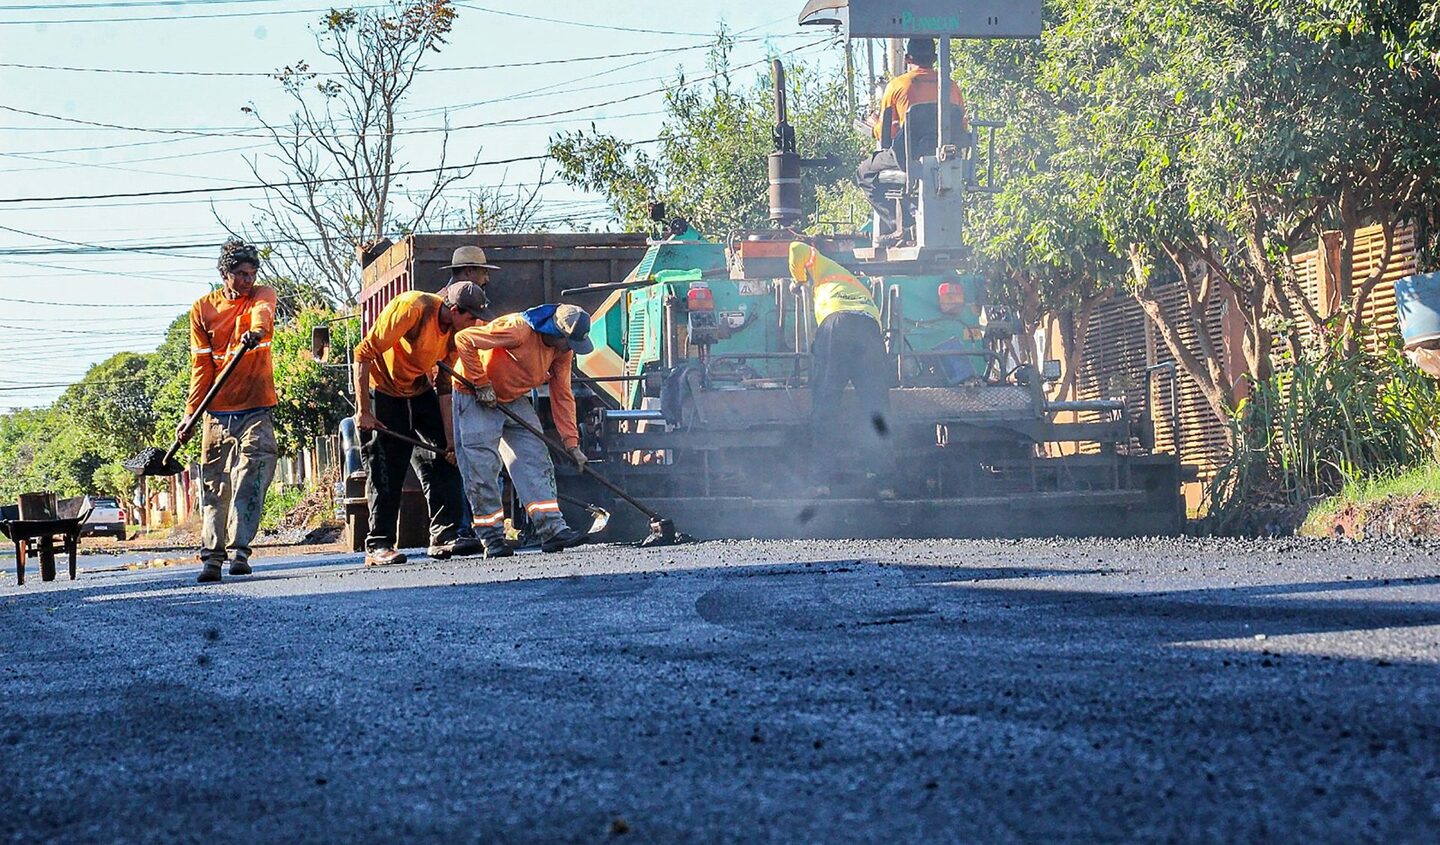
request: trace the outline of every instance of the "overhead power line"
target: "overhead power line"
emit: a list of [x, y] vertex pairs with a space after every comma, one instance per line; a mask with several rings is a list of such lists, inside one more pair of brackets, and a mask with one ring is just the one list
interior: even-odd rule
[[[701, 44], [636, 51], [495, 64], [418, 68], [419, 73], [438, 73], [501, 70], [567, 64], [668, 54], [710, 47], [714, 44], [713, 40]], [[196, 77], [222, 77], [268, 78], [276, 76], [276, 71], [211, 71], [86, 67], [0, 62], [0, 67], [18, 69], [110, 74]], [[765, 40], [761, 37], [734, 38], [737, 44]], [[316, 76], [342, 75], [341, 72], [315, 71]], [[803, 33], [773, 36], [777, 38], [804, 37]]]
[[285, 2], [285, 0], [105, 0], [101, 2], [74, 2], [67, 0], [61, 3], [29, 4], [0, 4], [0, 11], [68, 11], [78, 9], [119, 8], [147, 8], [178, 7], [204, 5], [237, 5]]
[[[352, 181], [345, 177], [215, 187], [153, 191], [43, 197], [0, 197], [0, 205], [27, 202], [63, 202], [145, 197], [209, 194], [322, 184], [335, 184]], [[599, 103], [593, 103], [525, 117], [457, 127], [452, 129], [486, 128], [571, 114], [590, 109], [609, 106], [672, 90], [671, 85], [661, 87]], [[391, 176], [421, 175], [480, 167], [546, 160], [550, 158], [547, 153], [440, 167], [397, 171]], [[686, 87], [716, 78], [721, 74], [716, 72], [682, 81], [677, 87]], [[794, 54], [828, 42], [828, 37], [784, 51], [785, 55]], [[730, 68], [726, 72], [733, 72], [770, 62], [770, 57]], [[658, 137], [631, 143], [637, 145], [656, 143]], [[39, 114], [1, 105], [0, 109], [32, 114]], [[83, 122], [51, 115], [39, 115], [62, 120]], [[141, 131], [167, 131], [163, 130], [136, 130]]]
[[[230, 139], [255, 138], [271, 140], [273, 136], [268, 132], [258, 132], [254, 126], [209, 128], [167, 127], [145, 127], [76, 118], [0, 104], [0, 110], [22, 115], [100, 129], [201, 138], [210, 137]], [[389, 134], [393, 136], [403, 136], [464, 131], [535, 122], [542, 119], [611, 105], [670, 90], [666, 85], [631, 96], [555, 111], [496, 121], [455, 126], [434, 126], [395, 130]], [[759, 60], [730, 68], [729, 73], [769, 62], [771, 58], [767, 57]], [[715, 78], [719, 73], [712, 73], [684, 81], [680, 87]], [[798, 52], [829, 41], [823, 39], [786, 51], [784, 55]], [[643, 83], [645, 79], [599, 85], [593, 88], [611, 87], [615, 85]], [[355, 133], [329, 133], [327, 138], [355, 137]], [[0, 127], [8, 131], [30, 129], [39, 130], [43, 127]], [[468, 104], [464, 108], [487, 103], [503, 101], [508, 98]], [[442, 109], [424, 109], [415, 114], [437, 113]], [[382, 137], [385, 133], [365, 133], [373, 137]]]
[[[113, 149], [161, 144], [175, 144], [204, 139], [193, 137], [180, 137], [133, 143], [88, 147], [75, 147], [15, 152], [0, 152], [0, 156], [9, 157], [22, 157], [30, 155], [48, 155], [72, 152], [100, 151]], [[597, 122], [656, 116], [664, 113], [664, 110], [649, 110], [589, 117], [590, 121]], [[528, 126], [542, 126], [568, 124], [572, 122], [568, 120], [548, 120], [510, 123], [498, 128], [520, 128]], [[199, 156], [222, 153], [239, 149], [255, 149], [266, 148], [271, 145], [267, 143], [239, 148], [228, 148], [192, 153], [187, 155]], [[152, 158], [131, 159], [116, 163], [139, 163], [176, 157], [180, 156], [163, 156]], [[25, 172], [17, 169], [6, 172]], [[33, 170], [44, 168], [29, 168]]]
[[[196, 14], [190, 13], [163, 15], [116, 17], [94, 17], [11, 20], [0, 20], [0, 26], [19, 25], [46, 25], [102, 23], [190, 21], [198, 20], [235, 18], [240, 17], [251, 18], [306, 14], [326, 14], [330, 8], [308, 8], [306, 9], [274, 10], [258, 10]], [[374, 10], [388, 7], [374, 5], [351, 7], [357, 10]]]
[[473, 10], [504, 17], [585, 28], [643, 34], [704, 37], [713, 34], [689, 31], [679, 31], [619, 26], [578, 20], [545, 17], [491, 8], [463, 2], [458, 2], [454, 4], [459, 8]]
[[0, 297], [0, 302], [5, 302], [41, 306], [81, 308], [103, 308], [107, 309], [120, 308], [166, 308], [189, 307], [189, 303], [82, 303]]
[[[280, 182], [188, 189], [178, 189], [155, 191], [43, 197], [14, 197], [0, 198], [0, 203], [39, 202], [57, 202], [125, 198], [217, 193], [322, 184], [336, 184], [353, 180], [344, 176], [311, 180], [296, 180]], [[484, 161], [461, 165], [450, 165], [441, 167], [395, 171], [392, 176], [418, 175], [469, 169], [475, 167], [500, 165], [548, 159], [548, 154], [539, 154]], [[652, 143], [651, 141], [636, 143]]]

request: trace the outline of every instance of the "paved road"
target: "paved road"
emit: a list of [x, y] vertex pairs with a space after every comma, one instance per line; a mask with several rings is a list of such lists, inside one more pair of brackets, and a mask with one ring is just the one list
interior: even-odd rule
[[1440, 831], [1440, 560], [1436, 547], [1287, 541], [707, 543], [664, 551], [591, 547], [560, 555], [363, 570], [354, 556], [263, 559], [255, 577], [204, 590], [190, 583], [195, 568], [87, 573], [76, 583], [0, 585], [0, 842], [683, 841], [1437, 841]]

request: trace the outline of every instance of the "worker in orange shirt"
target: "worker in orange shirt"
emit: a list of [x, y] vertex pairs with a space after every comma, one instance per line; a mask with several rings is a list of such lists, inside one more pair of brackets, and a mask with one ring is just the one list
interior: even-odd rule
[[[885, 187], [878, 182], [882, 172], [906, 169], [899, 157], [904, 151], [903, 131], [907, 112], [913, 106], [935, 104], [938, 99], [938, 74], [935, 68], [937, 57], [935, 40], [927, 38], [912, 38], [907, 41], [905, 59], [908, 71], [891, 79], [882, 96], [879, 115], [872, 128], [879, 148], [858, 169], [856, 179], [879, 217], [881, 236], [894, 234], [896, 227], [894, 203], [884, 198]], [[950, 102], [960, 108], [962, 126], [964, 101], [958, 86], [952, 80], [947, 82]]]
[[457, 384], [454, 396], [458, 456], [477, 530], [488, 558], [513, 554], [504, 537], [500, 474], [503, 462], [545, 552], [555, 552], [585, 543], [587, 535], [566, 525], [558, 503], [554, 467], [545, 443], [496, 408], [501, 404], [539, 429], [542, 423], [526, 395], [533, 389], [548, 384], [553, 422], [569, 455], [582, 467], [587, 459], [581, 447], [571, 380], [574, 357], [594, 349], [589, 339], [590, 319], [585, 310], [571, 304], [545, 304], [520, 313], [504, 315], [484, 325], [462, 330], [456, 337], [461, 375], [479, 389], [472, 393], [464, 384]]
[[278, 453], [272, 418], [276, 400], [271, 352], [276, 296], [274, 288], [255, 284], [261, 257], [256, 246], [234, 239], [222, 246], [218, 267], [223, 286], [193, 303], [190, 313], [191, 376], [185, 416], [176, 429], [176, 440], [186, 443], [199, 423], [197, 409], [222, 368], [244, 349], [243, 356], [203, 416], [201, 455], [201, 571], [196, 581], [203, 583], [220, 582], [227, 557], [231, 556], [230, 575], [251, 575], [249, 560], [267, 492], [274, 475]]
[[[488, 303], [482, 287], [472, 281], [450, 283], [440, 294], [417, 291], [402, 292], [388, 303], [355, 350], [356, 425], [363, 433], [361, 456], [365, 467], [369, 522], [366, 544], [366, 565], [377, 566], [405, 563], [407, 557], [395, 548], [403, 483], [409, 467], [413, 466], [426, 497], [430, 518], [428, 556], [438, 558], [479, 553], [480, 545], [475, 539], [459, 535], [464, 509], [464, 488], [457, 467], [444, 456], [454, 439], [449, 400], [440, 397], [451, 389], [449, 379], [443, 373], [431, 378], [439, 362], [455, 363], [455, 334], [477, 323]], [[436, 451], [420, 449], [386, 434], [386, 430], [434, 444]]]

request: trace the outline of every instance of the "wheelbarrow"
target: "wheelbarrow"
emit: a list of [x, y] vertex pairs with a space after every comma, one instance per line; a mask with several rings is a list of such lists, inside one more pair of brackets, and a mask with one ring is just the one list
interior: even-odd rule
[[15, 545], [17, 583], [24, 585], [26, 563], [29, 556], [38, 556], [42, 581], [49, 582], [56, 579], [56, 554], [63, 551], [68, 557], [70, 580], [76, 580], [78, 547], [81, 528], [93, 509], [84, 497], [73, 497], [57, 501], [53, 493], [22, 494], [17, 505], [0, 506], [0, 532]]

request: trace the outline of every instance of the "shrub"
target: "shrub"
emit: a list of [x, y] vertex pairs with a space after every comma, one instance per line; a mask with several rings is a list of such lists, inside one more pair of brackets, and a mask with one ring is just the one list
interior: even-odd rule
[[1249, 397], [1241, 401], [1230, 421], [1231, 457], [1212, 482], [1206, 528], [1218, 532], [1226, 530], [1243, 511], [1261, 505], [1303, 505], [1319, 497], [1333, 495], [1349, 484], [1419, 466], [1435, 455], [1440, 408], [1436, 384], [1408, 362], [1398, 350], [1346, 352], [1338, 343], [1321, 354], [1311, 355], [1280, 368], [1269, 380], [1256, 384]]

